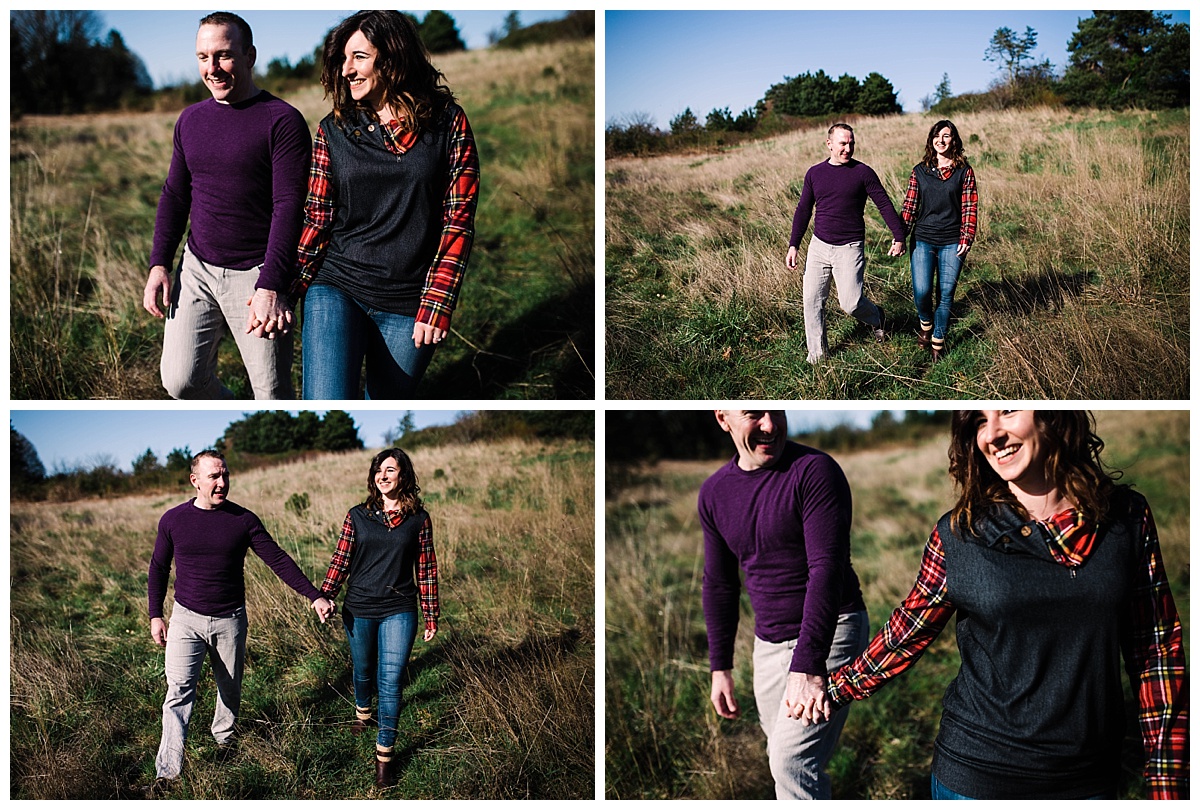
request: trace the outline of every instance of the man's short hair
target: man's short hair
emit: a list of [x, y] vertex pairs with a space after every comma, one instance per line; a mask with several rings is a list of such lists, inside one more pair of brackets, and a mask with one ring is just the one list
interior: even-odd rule
[[240, 32], [244, 53], [248, 53], [253, 44], [252, 30], [247, 22], [239, 15], [229, 12], [215, 12], [209, 14], [200, 20], [200, 26], [209, 25], [220, 25], [233, 26]]
[[190, 472], [194, 475], [202, 458], [212, 458], [225, 463], [225, 457], [219, 452], [212, 449], [208, 449], [195, 454], [192, 459], [190, 465]]
[[853, 134], [853, 130], [851, 126], [842, 122], [833, 124], [828, 131], [828, 136], [832, 136], [833, 132], [838, 129], [845, 130]]

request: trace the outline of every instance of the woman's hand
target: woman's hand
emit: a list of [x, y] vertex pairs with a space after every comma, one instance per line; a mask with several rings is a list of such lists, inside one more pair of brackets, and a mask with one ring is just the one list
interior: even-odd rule
[[414, 345], [419, 348], [423, 345], [431, 345], [440, 343], [447, 334], [447, 330], [436, 328], [431, 325], [420, 322], [416, 322], [414, 325], [413, 335]]
[[437, 634], [437, 630], [436, 626], [427, 626], [424, 632], [424, 641], [427, 642], [431, 641]]
[[970, 249], [970, 245], [959, 244], [957, 248], [957, 256], [964, 259]]

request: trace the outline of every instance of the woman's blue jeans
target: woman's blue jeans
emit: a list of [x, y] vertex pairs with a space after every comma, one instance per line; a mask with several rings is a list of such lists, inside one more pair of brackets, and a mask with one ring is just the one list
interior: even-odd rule
[[411, 398], [432, 357], [434, 347], [430, 344], [415, 348], [412, 336], [416, 318], [381, 311], [362, 304], [348, 294], [331, 285], [315, 283], [306, 292], [302, 330], [303, 399], [339, 400], [358, 399], [362, 364], [366, 358], [366, 396], [371, 399], [390, 399]]
[[383, 619], [368, 619], [354, 616], [349, 610], [343, 610], [343, 622], [348, 638], [353, 664], [353, 684], [356, 707], [369, 708], [373, 691], [378, 695], [378, 746], [389, 749], [396, 743], [401, 691], [401, 679], [415, 640], [417, 625], [417, 612], [396, 613]]
[[[910, 258], [914, 301], [919, 319], [924, 323], [933, 323], [933, 338], [943, 341], [947, 334], [954, 294], [963, 259], [957, 255], [958, 243], [941, 246], [916, 240]], [[932, 299], [935, 273], [938, 281], [938, 300], [935, 312]]]
[[[931, 798], [934, 800], [973, 800], [973, 798], [956, 792], [947, 787], [938, 780], [936, 776], [931, 774]], [[1093, 800], [1107, 800], [1116, 799], [1115, 793], [1107, 793], [1086, 798]]]

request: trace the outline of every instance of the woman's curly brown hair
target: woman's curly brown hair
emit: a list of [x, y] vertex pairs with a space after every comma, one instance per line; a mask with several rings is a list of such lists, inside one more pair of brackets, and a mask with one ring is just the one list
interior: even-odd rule
[[[1034, 411], [1034, 421], [1040, 442], [1045, 448], [1045, 476], [1063, 495], [1079, 508], [1088, 519], [1099, 522], [1107, 516], [1110, 498], [1121, 472], [1105, 470], [1100, 458], [1105, 443], [1094, 433], [1094, 419], [1088, 411], [1040, 411]], [[976, 410], [955, 411], [952, 420], [949, 454], [949, 472], [954, 481], [958, 500], [951, 512], [951, 525], [956, 533], [973, 530], [974, 522], [994, 505], [1001, 503], [1012, 505], [1020, 514], [1028, 516], [1005, 482], [990, 466], [976, 444], [983, 412]]]
[[372, 511], [384, 509], [383, 498], [375, 482], [376, 475], [387, 460], [394, 459], [399, 469], [400, 487], [399, 501], [401, 511], [407, 516], [415, 513], [424, 506], [419, 496], [420, 486], [410, 458], [404, 451], [397, 447], [392, 447], [379, 452], [372, 460], [367, 480], [368, 496], [365, 506]]
[[378, 51], [375, 66], [381, 75], [385, 101], [399, 116], [402, 131], [417, 131], [455, 100], [453, 94], [446, 84], [444, 75], [434, 67], [412, 18], [397, 11], [369, 10], [357, 12], [340, 23], [327, 34], [323, 49], [323, 66], [321, 80], [327, 98], [332, 97], [334, 117], [341, 124], [349, 112], [359, 108], [374, 120], [379, 119], [376, 111], [355, 101], [350, 92], [349, 82], [341, 75], [347, 40], [359, 30]]

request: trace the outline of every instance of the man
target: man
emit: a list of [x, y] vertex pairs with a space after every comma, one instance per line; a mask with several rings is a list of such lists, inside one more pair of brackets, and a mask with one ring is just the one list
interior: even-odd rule
[[803, 279], [803, 307], [809, 363], [815, 364], [827, 355], [825, 308], [831, 279], [836, 283], [839, 303], [844, 311], [872, 328], [877, 342], [887, 341], [882, 309], [863, 294], [865, 229], [863, 218], [867, 196], [873, 200], [895, 238], [887, 255], [898, 256], [904, 253], [905, 228], [875, 172], [865, 164], [853, 159], [855, 141], [852, 127], [838, 122], [829, 129], [826, 145], [830, 155], [829, 159], [811, 167], [805, 175], [800, 201], [795, 212], [786, 263], [789, 269], [796, 269], [799, 244], [808, 226], [815, 204], [816, 214]]
[[[216, 375], [218, 342], [229, 331], [235, 338], [256, 399], [293, 399], [291, 379], [293, 313], [286, 294], [293, 280], [311, 150], [310, 132], [300, 112], [253, 84], [256, 54], [249, 25], [236, 14], [220, 12], [202, 18], [195, 43], [199, 74], [213, 97], [185, 109], [176, 123], [170, 168], [159, 203], [143, 307], [153, 316], [166, 319], [160, 373], [165, 389], [175, 399], [212, 399], [233, 397]], [[191, 225], [174, 288], [167, 271], [190, 219]]]
[[[163, 707], [163, 733], [156, 760], [156, 787], [161, 790], [180, 775], [189, 720], [204, 659], [208, 655], [218, 692], [211, 732], [224, 753], [232, 750], [234, 729], [240, 702], [247, 628], [245, 601], [244, 561], [248, 549], [252, 549], [288, 586], [310, 600], [322, 623], [334, 612], [334, 606], [275, 542], [254, 514], [228, 500], [229, 474], [223, 455], [208, 449], [192, 459], [190, 480], [197, 497], [167, 511], [160, 521], [148, 579], [150, 630], [154, 642], [166, 648], [165, 661], [167, 692]], [[175, 603], [169, 628], [163, 618], [165, 594], [173, 559], [176, 567]]]
[[833, 714], [828, 723], [808, 724], [822, 706], [827, 673], [853, 660], [867, 645], [869, 625], [858, 581], [850, 561], [851, 496], [845, 476], [836, 462], [824, 452], [788, 441], [785, 414], [781, 411], [717, 411], [716, 420], [732, 439], [738, 455], [701, 485], [698, 509], [704, 536], [703, 608], [707, 627], [712, 675], [711, 700], [719, 716], [732, 720], [740, 716], [732, 672], [740, 599], [739, 567], [755, 614], [754, 693], [778, 798], [831, 798], [830, 780], [825, 770], [847, 715], [844, 710]]

